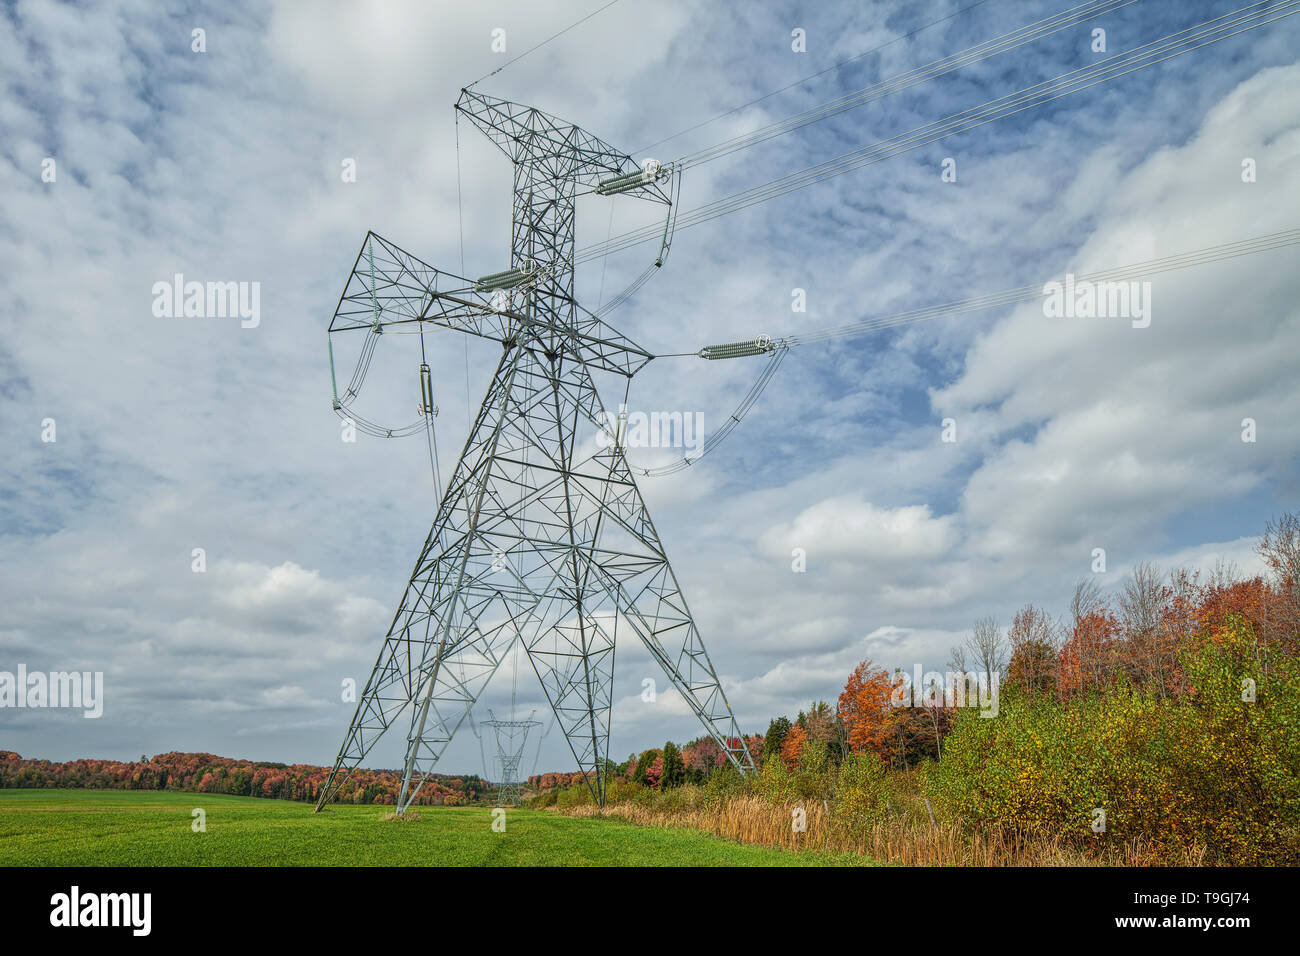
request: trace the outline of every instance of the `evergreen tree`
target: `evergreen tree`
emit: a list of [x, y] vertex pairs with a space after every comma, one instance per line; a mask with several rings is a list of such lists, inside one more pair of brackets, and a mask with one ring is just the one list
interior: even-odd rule
[[783, 716], [773, 719], [770, 723], [764, 738], [763, 752], [765, 757], [775, 754], [779, 755], [792, 725], [788, 718]]
[[660, 786], [660, 790], [681, 786], [685, 781], [685, 765], [680, 752], [676, 745], [670, 741], [665, 744], [663, 751], [663, 760]]
[[656, 749], [652, 749], [643, 752], [638, 759], [636, 765], [633, 775], [633, 780], [638, 783], [644, 786], [649, 786], [650, 784], [647, 774], [650, 768], [659, 757], [661, 753]]

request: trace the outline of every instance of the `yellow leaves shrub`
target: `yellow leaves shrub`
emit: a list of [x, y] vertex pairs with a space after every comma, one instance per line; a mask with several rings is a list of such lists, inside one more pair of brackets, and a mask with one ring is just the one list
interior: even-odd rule
[[[1003, 828], [1036, 831], [1099, 850], [1139, 842], [1158, 854], [1177, 855], [1204, 850], [1208, 863], [1300, 863], [1300, 676], [1295, 659], [1269, 653], [1239, 618], [1232, 620], [1182, 655], [1192, 693], [1176, 701], [1121, 686], [1061, 703], [1047, 695], [1005, 695], [997, 719], [963, 712], [946, 744], [943, 760], [927, 775], [926, 790], [945, 819], [973, 829]], [[1242, 679], [1255, 681], [1256, 700], [1242, 701]], [[1098, 809], [1104, 811], [1104, 831], [1094, 832]]]

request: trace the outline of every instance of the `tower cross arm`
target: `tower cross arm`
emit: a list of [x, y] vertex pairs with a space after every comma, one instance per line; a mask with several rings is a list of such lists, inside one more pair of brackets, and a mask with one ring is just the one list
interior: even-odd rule
[[638, 345], [594, 314], [582, 310], [570, 335], [580, 350], [582, 358], [589, 366], [630, 376], [636, 373], [653, 359], [656, 355]]
[[[377, 234], [368, 231], [328, 328], [331, 333], [353, 330], [382, 331], [387, 328], [413, 325], [422, 328], [424, 323], [475, 335], [508, 345], [523, 344], [551, 328], [549, 324], [513, 307], [499, 308], [491, 292], [483, 291], [479, 282], [436, 269]], [[631, 376], [655, 357], [593, 314], [581, 310], [575, 325], [559, 330], [559, 338], [589, 366]]]
[[368, 232], [341, 295], [329, 328], [330, 333], [352, 330], [381, 330], [390, 326], [427, 323], [505, 342], [510, 336], [511, 313], [493, 309], [491, 295], [480, 290], [474, 281], [437, 269], [373, 232]]
[[[582, 187], [594, 188], [603, 181], [637, 171], [640, 165], [628, 155], [581, 128], [535, 108], [464, 89], [454, 108], [479, 129], [517, 165], [531, 165], [546, 170], [555, 180], [570, 180]], [[646, 182], [619, 191], [664, 204], [671, 204], [671, 200], [659, 177], [651, 176]]]

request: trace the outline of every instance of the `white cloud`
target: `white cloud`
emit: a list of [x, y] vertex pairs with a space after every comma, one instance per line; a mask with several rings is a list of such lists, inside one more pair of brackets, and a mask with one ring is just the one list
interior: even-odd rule
[[793, 521], [768, 528], [759, 538], [760, 551], [769, 556], [789, 556], [793, 548], [803, 548], [812, 558], [845, 559], [866, 565], [940, 555], [952, 546], [955, 537], [951, 517], [933, 517], [927, 504], [882, 509], [857, 498], [843, 496], [823, 500], [802, 511]]
[[[1158, 276], [1152, 280], [1152, 327], [1138, 330], [1122, 319], [1047, 319], [1037, 302], [1017, 309], [980, 338], [968, 355], [961, 377], [932, 395], [936, 407], [960, 420], [978, 410], [995, 410], [982, 427], [1007, 439], [985, 457], [964, 488], [961, 513], [970, 526], [987, 529], [982, 551], [999, 556], [1016, 550], [1136, 544], [1182, 508], [1255, 492], [1289, 462], [1300, 441], [1300, 378], [1285, 373], [1300, 339], [1296, 273], [1283, 267], [1287, 251]], [[1184, 146], [1164, 148], [1099, 194], [1101, 213], [1093, 234], [1067, 266], [1077, 274], [1295, 226], [1300, 199], [1300, 101], [1295, 96], [1300, 67], [1262, 71], [1211, 111], [1199, 133]], [[1240, 182], [1240, 159], [1251, 154], [1266, 156], [1274, 189]], [[1265, 421], [1268, 437], [1253, 445], [1240, 441], [1243, 416]], [[1029, 427], [1029, 438], [1013, 437]]]
[[[0, 15], [0, 126], [7, 130], [0, 233], [6, 331], [0, 338], [0, 657], [106, 670], [107, 710], [92, 739], [58, 721], [25, 724], [12, 746], [50, 758], [188, 749], [328, 762], [352, 712], [338, 692], [344, 677], [363, 683], [433, 515], [425, 449], [416, 442], [342, 444], [330, 406], [323, 331], [365, 229], [374, 228], [431, 263], [460, 269], [457, 157], [450, 108], [463, 84], [505, 62], [487, 49], [490, 28], [504, 26], [512, 56], [578, 19], [569, 4], [540, 4], [222, 7], [207, 14], [208, 54], [189, 52], [188, 28], [141, 1], [87, 8], [25, 0]], [[1024, 603], [1060, 604], [1096, 545], [1109, 549], [1112, 580], [1139, 559], [1212, 565], [1218, 553], [1243, 563], [1264, 515], [1295, 498], [1300, 429], [1296, 277], [1284, 251], [1157, 278], [1153, 326], [1047, 323], [1034, 307], [931, 323], [890, 336], [795, 349], [745, 423], [714, 454], [683, 474], [642, 484], [659, 532], [745, 729], [835, 693], [861, 658], [938, 664], [973, 619]], [[659, 351], [817, 328], [1296, 225], [1300, 187], [1296, 21], [1288, 21], [1086, 94], [1048, 114], [1031, 113], [678, 234], [667, 266], [614, 320], [633, 339]], [[547, 109], [628, 150], [814, 72], [813, 57], [851, 55], [902, 32], [910, 6], [820, 6], [809, 27], [817, 52], [793, 58], [780, 10], [619, 3], [479, 87]], [[686, 208], [1014, 89], [1058, 66], [1053, 52], [987, 64], [687, 173]], [[667, 159], [992, 37], [1050, 10], [986, 6], [649, 151]], [[474, 276], [498, 268], [508, 244], [509, 163], [462, 123], [465, 270]], [[757, 378], [759, 365], [678, 358], [655, 362], [632, 383], [633, 405], [703, 411], [712, 431]], [[428, 337], [446, 471], [500, 349], [448, 333]], [[174, 275], [263, 282], [260, 328], [151, 317], [150, 285]], [[655, 671], [635, 644], [617, 652], [615, 751], [696, 735], [693, 719], [666, 694], [658, 723], [637, 710], [640, 678]], [[380, 421], [410, 420], [419, 342], [394, 335], [377, 355], [363, 410]], [[608, 299], [650, 261], [645, 247], [578, 269], [579, 297]], [[605, 237], [611, 203], [580, 203], [580, 244]], [[478, 742], [462, 733], [446, 756], [450, 769], [479, 768]], [[628, 202], [615, 202], [614, 233], [648, 220]], [[519, 676], [519, 708], [543, 705], [526, 667]], [[550, 734], [542, 763], [569, 766], [561, 734]], [[960, 182], [940, 185], [937, 161], [956, 154]], [[499, 678], [483, 706], [509, 707], [512, 689]], [[939, 442], [939, 419], [958, 418], [958, 444]], [[1258, 160], [1259, 183], [1240, 183], [1240, 159]], [[1242, 445], [1238, 422], [1257, 418], [1259, 442]], [[57, 184], [39, 182], [45, 155], [59, 160]], [[339, 182], [342, 158], [358, 159], [358, 183]], [[809, 550], [807, 574], [790, 570], [790, 548]], [[58, 443], [38, 441], [45, 416], [58, 419]], [[400, 760], [401, 727], [376, 763]], [[208, 573], [190, 572], [192, 548], [207, 550]], [[790, 312], [793, 287], [808, 292], [809, 312]]]

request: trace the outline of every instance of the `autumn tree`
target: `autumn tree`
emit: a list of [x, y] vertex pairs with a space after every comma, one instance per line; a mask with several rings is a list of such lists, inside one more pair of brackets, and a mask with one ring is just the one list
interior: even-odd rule
[[1300, 588], [1300, 513], [1284, 512], [1281, 516], [1269, 520], [1258, 546], [1258, 551], [1280, 585], [1291, 589]]
[[703, 783], [711, 771], [726, 762], [725, 753], [716, 741], [709, 735], [693, 741], [684, 747], [681, 752], [682, 760], [685, 765], [687, 781], [694, 783]]
[[1168, 613], [1174, 592], [1155, 565], [1144, 562], [1136, 565], [1124, 584], [1118, 600], [1124, 645], [1121, 649], [1122, 665], [1130, 678], [1137, 684], [1162, 697], [1170, 694], [1179, 681], [1178, 636], [1168, 625]]
[[951, 729], [956, 716], [956, 708], [946, 698], [946, 689], [937, 681], [932, 678], [930, 683], [922, 692], [919, 710], [922, 721], [929, 738], [926, 742], [926, 749], [929, 749], [929, 742], [933, 741], [933, 754], [936, 759], [942, 759], [942, 740]]
[[887, 761], [889, 757], [889, 744], [895, 729], [892, 725], [893, 711], [891, 694], [902, 678], [892, 680], [887, 670], [868, 659], [861, 662], [851, 674], [839, 699], [839, 715], [844, 724], [848, 748], [854, 752], [871, 752]]
[[793, 769], [798, 766], [804, 750], [808, 742], [808, 734], [800, 723], [794, 723], [786, 735], [780, 751], [781, 758], [789, 769]]
[[1120, 625], [1094, 580], [1083, 579], [1076, 586], [1071, 603], [1073, 626], [1070, 638], [1062, 647], [1059, 654], [1057, 690], [1062, 697], [1092, 689], [1097, 689], [1112, 682], [1119, 673], [1121, 658]]
[[[934, 708], [922, 703], [911, 706], [892, 708], [886, 723], [890, 736], [887, 751], [880, 756], [892, 765], [896, 765], [905, 770], [922, 759], [939, 757], [939, 748], [935, 737], [945, 735], [951, 723], [947, 709], [942, 704], [942, 693], [940, 689], [939, 702]], [[925, 692], [922, 688], [918, 693], [918, 697]]]
[[633, 775], [633, 780], [644, 786], [654, 787], [659, 780], [657, 769], [652, 775], [652, 770], [661, 757], [660, 751], [654, 749], [645, 751], [639, 756]]
[[1016, 613], [1008, 633], [1011, 655], [1008, 667], [1008, 683], [1033, 694], [1054, 690], [1056, 681], [1057, 659], [1056, 625], [1045, 612], [1029, 604]]
[[1300, 513], [1284, 512], [1280, 517], [1269, 520], [1258, 546], [1258, 551], [1270, 573], [1271, 582], [1277, 593], [1274, 611], [1265, 629], [1264, 638], [1270, 643], [1280, 640], [1292, 655], [1300, 651]]
[[1167, 590], [1162, 581], [1162, 576], [1157, 566], [1147, 562], [1139, 562], [1124, 583], [1118, 600], [1125, 632], [1130, 638], [1150, 634], [1157, 628], [1167, 596]]
[[839, 718], [835, 711], [827, 701], [816, 701], [802, 717], [801, 723], [807, 735], [808, 743], [824, 751], [833, 759], [838, 759], [840, 755], [838, 742], [839, 732]]

